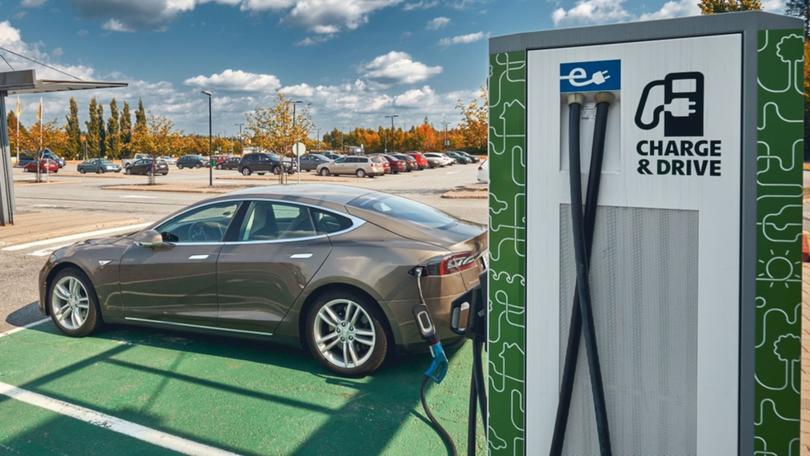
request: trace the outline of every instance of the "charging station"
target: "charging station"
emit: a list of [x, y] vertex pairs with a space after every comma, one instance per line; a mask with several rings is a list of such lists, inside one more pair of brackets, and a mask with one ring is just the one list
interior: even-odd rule
[[803, 33], [801, 20], [759, 11], [518, 34], [490, 39], [490, 269], [488, 285], [488, 444], [492, 455], [796, 455], [800, 453], [801, 259], [803, 118]]

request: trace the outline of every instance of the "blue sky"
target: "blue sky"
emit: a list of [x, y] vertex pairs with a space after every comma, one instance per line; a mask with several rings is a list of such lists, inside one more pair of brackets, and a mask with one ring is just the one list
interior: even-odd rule
[[[456, 101], [470, 99], [485, 82], [487, 67], [487, 37], [557, 27], [664, 18], [697, 14], [696, 0], [118, 0], [0, 0], [0, 46], [29, 55], [85, 79], [127, 81], [130, 88], [77, 94], [83, 116], [90, 95], [106, 103], [113, 97], [135, 104], [140, 96], [151, 113], [169, 117], [185, 132], [207, 132], [207, 110], [200, 88], [214, 91], [214, 133], [233, 134], [247, 111], [270, 102], [277, 90], [307, 102], [320, 132], [335, 128], [382, 125], [386, 114], [400, 114], [399, 125], [408, 127], [427, 116], [434, 125], [457, 123]], [[46, 119], [64, 120], [68, 95], [46, 95]], [[32, 122], [39, 97], [23, 97], [23, 121]], [[765, 9], [778, 12], [783, 8], [782, 0], [766, 0]], [[25, 68], [31, 65], [6, 54], [14, 68]], [[40, 77], [63, 77], [38, 67]]]

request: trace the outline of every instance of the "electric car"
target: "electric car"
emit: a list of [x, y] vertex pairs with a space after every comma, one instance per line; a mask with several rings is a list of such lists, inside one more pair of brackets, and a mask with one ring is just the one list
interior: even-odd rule
[[305, 348], [322, 364], [338, 374], [353, 376], [368, 374], [378, 368], [390, 352], [426, 349], [411, 313], [423, 296], [443, 340], [454, 343], [454, 334], [448, 329], [451, 301], [476, 285], [485, 267], [487, 240], [485, 227], [458, 219], [422, 203], [388, 194], [350, 186], [314, 185], [257, 187], [202, 201], [160, 220], [144, 231], [116, 237], [86, 241], [53, 251], [39, 275], [40, 307], [66, 336], [87, 336], [103, 323], [121, 323], [268, 339]]

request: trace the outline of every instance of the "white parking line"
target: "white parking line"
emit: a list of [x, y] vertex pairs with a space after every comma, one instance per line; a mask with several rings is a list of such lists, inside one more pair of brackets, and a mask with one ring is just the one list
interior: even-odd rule
[[47, 247], [27, 254], [29, 256], [42, 257], [50, 255], [54, 251], [61, 248], [69, 246], [73, 244], [73, 242], [69, 242], [71, 243], [61, 244], [54, 246]]
[[236, 455], [234, 453], [150, 428], [93, 410], [0, 382], [0, 394], [19, 401], [66, 416], [152, 444], [188, 455]]
[[81, 233], [43, 240], [14, 245], [2, 248], [3, 251], [17, 251], [35, 247], [57, 244], [63, 244], [72, 241], [76, 241], [97, 236], [137, 230], [149, 226], [152, 222], [143, 223], [104, 229], [88, 232]]
[[47, 317], [40, 320], [35, 321], [19, 327], [8, 330], [4, 332], [0, 332], [0, 338], [4, 337], [29, 328], [42, 324], [51, 320]]
[[129, 194], [125, 195], [121, 195], [120, 197], [122, 198], [135, 199], [157, 199], [157, 197], [156, 196], [144, 195], [140, 195]]

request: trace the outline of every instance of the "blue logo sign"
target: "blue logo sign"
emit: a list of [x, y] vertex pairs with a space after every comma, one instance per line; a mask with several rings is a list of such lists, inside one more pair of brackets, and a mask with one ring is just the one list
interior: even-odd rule
[[621, 83], [621, 60], [606, 60], [604, 61], [578, 62], [572, 63], [562, 63], [560, 66], [560, 93], [619, 90]]

